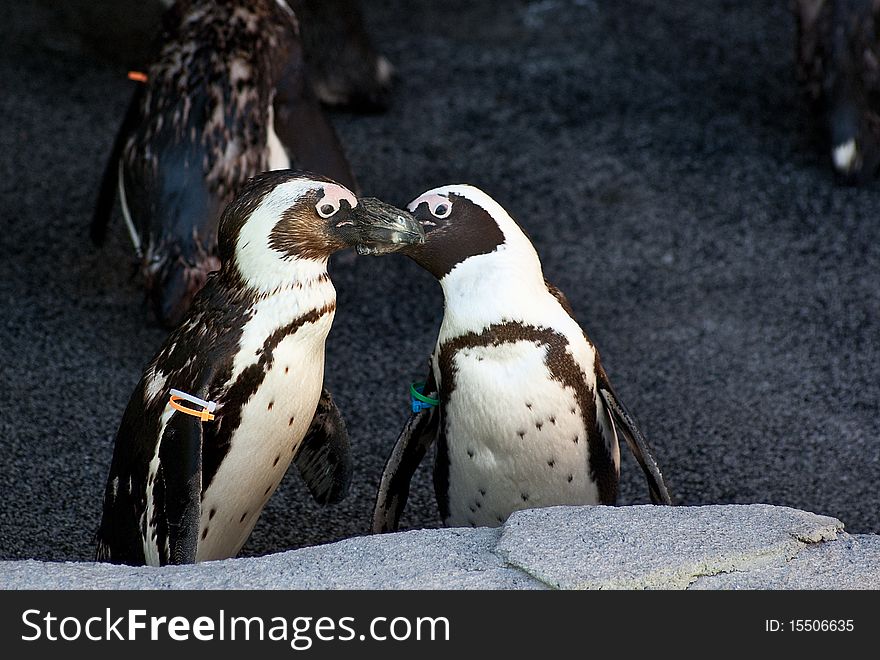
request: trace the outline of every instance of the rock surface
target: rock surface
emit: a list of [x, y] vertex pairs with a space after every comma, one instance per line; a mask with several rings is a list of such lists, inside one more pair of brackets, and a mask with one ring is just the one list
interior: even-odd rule
[[501, 529], [431, 529], [353, 538], [335, 543], [265, 556], [160, 568], [118, 566], [79, 562], [54, 563], [31, 560], [0, 562], [0, 587], [7, 589], [602, 589], [880, 589], [880, 536], [845, 534], [839, 520], [794, 509], [764, 505], [688, 507], [557, 507], [516, 512]]

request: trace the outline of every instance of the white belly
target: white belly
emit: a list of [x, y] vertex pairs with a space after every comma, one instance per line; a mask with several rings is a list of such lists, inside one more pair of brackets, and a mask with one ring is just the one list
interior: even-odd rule
[[588, 474], [588, 450], [587, 435], [574, 391], [553, 380], [544, 362], [545, 348], [532, 342], [523, 342], [460, 350], [455, 357], [455, 385], [444, 416], [449, 463], [449, 517], [443, 522], [450, 526], [498, 526], [515, 510], [563, 504], [594, 504], [598, 502], [598, 491]]
[[234, 557], [248, 538], [264, 506], [279, 484], [311, 423], [322, 390], [324, 363], [324, 341], [333, 315], [329, 315], [314, 324], [306, 324], [295, 333], [281, 341], [275, 349], [273, 363], [262, 384], [242, 411], [241, 424], [232, 437], [230, 448], [211, 484], [203, 495], [197, 561]]
[[274, 108], [270, 102], [268, 113], [267, 140], [269, 155], [268, 170], [289, 169], [291, 164], [285, 148], [278, 137], [274, 127]]

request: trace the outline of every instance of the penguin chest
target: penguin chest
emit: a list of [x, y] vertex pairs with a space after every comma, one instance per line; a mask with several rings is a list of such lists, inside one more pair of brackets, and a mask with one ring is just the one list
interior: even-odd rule
[[236, 555], [249, 536], [264, 506], [281, 481], [312, 421], [322, 391], [324, 363], [324, 335], [303, 329], [279, 342], [273, 353], [273, 360], [255, 392], [242, 409], [240, 425], [232, 435], [229, 449], [211, 483], [203, 495], [197, 561], [230, 557]]
[[274, 108], [271, 102], [268, 107], [267, 138], [268, 164], [268, 170], [288, 169], [291, 165], [290, 159], [284, 146], [280, 140], [274, 128]]
[[538, 342], [521, 341], [502, 345], [468, 348], [459, 351], [452, 357], [454, 380], [444, 413], [446, 448], [448, 463], [448, 516], [443, 522], [450, 526], [498, 526], [513, 512], [520, 509], [565, 504], [590, 504], [598, 502], [598, 491], [588, 472], [588, 445], [581, 407], [574, 390], [554, 378], [546, 363], [547, 349]]

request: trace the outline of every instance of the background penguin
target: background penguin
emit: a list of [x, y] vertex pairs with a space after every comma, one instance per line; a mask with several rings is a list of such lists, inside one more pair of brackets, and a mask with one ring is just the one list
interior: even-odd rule
[[[302, 41], [311, 81], [320, 100], [327, 105], [358, 111], [374, 112], [386, 109], [389, 101], [394, 69], [386, 57], [378, 52], [366, 27], [358, 0], [287, 0], [300, 23]], [[37, 0], [46, 10], [51, 19], [50, 34], [42, 33], [44, 40], [51, 46], [89, 52], [130, 68], [142, 67], [151, 56], [151, 46], [160, 29], [162, 13], [173, 4], [173, 0], [114, 0], [110, 2], [97, 2], [93, 0]]]
[[[351, 474], [348, 440], [344, 425], [329, 393], [323, 389], [324, 344], [335, 313], [336, 293], [327, 273], [327, 261], [332, 252], [355, 244], [364, 253], [380, 254], [423, 239], [422, 229], [409, 214], [373, 199], [358, 199], [350, 190], [326, 178], [283, 171], [262, 174], [250, 180], [222, 215], [219, 240], [222, 269], [210, 277], [185, 318], [150, 363], [130, 399], [118, 431], [104, 499], [103, 516], [97, 536], [97, 559], [118, 563], [162, 565], [231, 557], [239, 551], [293, 459], [313, 496], [321, 503], [338, 501], [346, 492]], [[168, 399], [172, 388], [217, 404], [212, 422], [174, 410]]]
[[644, 471], [654, 503], [672, 503], [650, 447], [612, 389], [593, 344], [575, 320], [563, 294], [545, 281], [538, 256], [524, 232], [499, 204], [475, 187], [459, 185], [430, 190], [413, 201], [408, 208], [426, 228], [426, 243], [406, 249], [406, 253], [439, 280], [445, 297], [445, 311], [424, 392], [439, 399], [439, 405], [413, 414], [405, 426], [385, 467], [374, 512], [373, 532], [395, 530], [407, 500], [411, 477], [430, 445], [438, 442], [433, 476], [442, 522], [448, 526], [498, 526], [515, 510], [562, 504], [612, 504], [616, 502], [619, 472], [618, 436], [623, 435]]
[[357, 0], [290, 0], [291, 5], [302, 22], [302, 39], [311, 79], [318, 97], [326, 105], [364, 112], [376, 112], [388, 109], [395, 68], [384, 55], [379, 54], [364, 24], [364, 20]]
[[146, 71], [146, 83], [139, 83], [114, 144], [98, 196], [91, 232], [96, 244], [103, 241], [117, 189], [124, 217], [141, 264], [141, 270], [158, 319], [169, 328], [177, 324], [209, 272], [217, 268], [216, 233], [220, 212], [246, 178], [265, 170], [299, 167], [329, 176], [356, 191], [354, 179], [337, 137], [324, 115], [306, 76], [297, 20], [284, 0], [182, 0], [166, 11], [158, 55]]
[[45, 9], [43, 14], [48, 20], [41, 31], [42, 41], [50, 48], [96, 55], [110, 62], [129, 68], [143, 67], [150, 59], [154, 42], [159, 31], [164, 11], [173, 4], [173, 0], [115, 0], [111, 2], [91, 0], [34, 0]]
[[795, 4], [797, 23], [797, 74], [820, 133], [822, 146], [830, 155], [835, 172], [843, 182], [856, 184], [865, 182], [876, 176], [880, 160], [880, 45], [878, 39], [880, 4], [877, 0], [798, 0]]

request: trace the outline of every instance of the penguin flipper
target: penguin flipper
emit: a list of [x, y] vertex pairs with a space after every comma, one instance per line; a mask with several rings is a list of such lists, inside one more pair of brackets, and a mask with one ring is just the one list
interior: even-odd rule
[[127, 139], [136, 126], [139, 116], [143, 85], [139, 84], [134, 93], [128, 107], [122, 123], [115, 137], [110, 154], [107, 159], [102, 177], [90, 227], [90, 237], [95, 245], [103, 245], [116, 197], [119, 181], [119, 161], [122, 157], [124, 147]]
[[301, 53], [299, 57], [291, 57], [277, 85], [273, 107], [274, 111], [274, 128], [278, 138], [288, 153], [293, 168], [311, 171], [332, 178], [359, 195], [359, 187], [335, 130], [323, 111], [308, 79]]
[[335, 504], [342, 500], [348, 492], [352, 478], [353, 466], [349, 439], [344, 421], [329, 391], [324, 387], [311, 425], [301, 443], [294, 461], [313, 498], [321, 505]]
[[673, 505], [673, 503], [664, 479], [656, 460], [652, 449], [646, 438], [638, 428], [632, 416], [618, 399], [611, 386], [606, 374], [600, 363], [597, 370], [597, 392], [606, 411], [612, 419], [615, 429], [623, 435], [631, 451], [641, 467], [647, 479], [651, 501], [655, 504]]
[[[382, 533], [396, 531], [399, 525], [400, 518], [407, 504], [412, 477], [431, 445], [436, 441], [438, 436], [440, 415], [437, 407], [431, 407], [411, 414], [403, 428], [387, 461], [382, 475], [372, 518], [372, 533]], [[433, 378], [429, 379], [424, 391], [429, 392], [432, 397], [437, 397], [436, 388]]]
[[[672, 505], [673, 502], [651, 447], [646, 438], [638, 428], [632, 416], [618, 399], [602, 366], [597, 357], [597, 392], [601, 403], [614, 428], [623, 435], [631, 451], [641, 467], [648, 482], [650, 496], [653, 503], [658, 504]], [[545, 284], [550, 294], [554, 296], [568, 315], [575, 320], [574, 312], [567, 298], [561, 290], [545, 279]], [[590, 341], [585, 332], [584, 336]]]
[[175, 411], [167, 424], [159, 448], [159, 460], [164, 489], [164, 510], [167, 526], [169, 555], [166, 563], [175, 564], [195, 563], [201, 512], [202, 470], [202, 422], [196, 417]]

